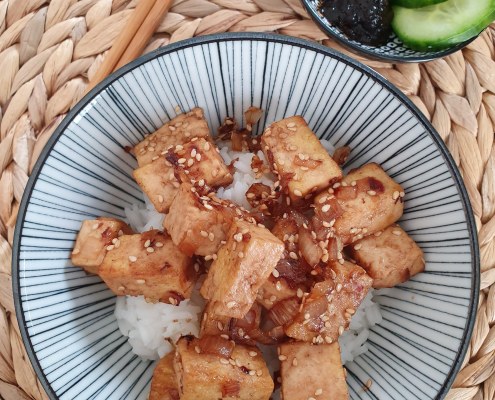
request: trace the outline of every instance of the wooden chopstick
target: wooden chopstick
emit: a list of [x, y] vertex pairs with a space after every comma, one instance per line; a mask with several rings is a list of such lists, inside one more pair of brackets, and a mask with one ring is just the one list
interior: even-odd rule
[[114, 68], [114, 71], [138, 57], [145, 48], [153, 34], [170, 8], [174, 0], [157, 0], [153, 7], [145, 19], [140, 28], [132, 39]]
[[138, 31], [142, 28], [145, 20], [153, 9], [154, 4], [164, 1], [162, 0], [140, 0], [126, 25], [115, 41], [105, 58], [102, 64], [86, 88], [87, 93], [112, 72], [134, 37], [136, 36]]

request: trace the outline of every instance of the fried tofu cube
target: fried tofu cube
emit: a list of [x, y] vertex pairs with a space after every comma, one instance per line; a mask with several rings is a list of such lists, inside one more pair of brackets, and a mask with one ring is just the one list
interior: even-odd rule
[[257, 301], [265, 308], [269, 310], [278, 302], [297, 296], [297, 289], [291, 287], [285, 279], [280, 277], [276, 278], [272, 275], [271, 274], [267, 280], [264, 283], [258, 292]]
[[182, 145], [178, 145], [168, 151], [166, 155], [161, 156], [151, 162], [137, 169], [133, 173], [134, 178], [153, 204], [157, 211], [164, 213], [168, 212], [174, 198], [179, 189], [180, 184], [174, 173], [174, 167], [182, 169], [192, 183], [197, 183], [201, 186], [207, 185], [213, 187], [224, 186], [232, 183], [233, 177], [214, 145], [203, 138], [197, 138]]
[[399, 219], [403, 213], [403, 202], [404, 192], [401, 186], [388, 176], [380, 166], [374, 163], [370, 163], [352, 171], [339, 183], [335, 184], [334, 187], [318, 195], [315, 199], [314, 203], [316, 215], [322, 220], [332, 224], [337, 236], [341, 237], [344, 245], [354, 242], [363, 238], [363, 237], [384, 229]]
[[208, 302], [203, 311], [201, 322], [200, 331], [200, 337], [211, 335], [218, 335], [229, 334], [230, 330], [230, 326], [233, 319], [229, 317], [222, 316], [216, 315], [212, 312], [212, 303]]
[[212, 303], [212, 312], [216, 315], [225, 316], [242, 319], [251, 308], [256, 299], [257, 293], [260, 288], [273, 271], [284, 251], [284, 244], [267, 229], [241, 220], [235, 220], [232, 225], [227, 235], [226, 244], [220, 247], [216, 258], [211, 266], [206, 279], [201, 288], [201, 294]]
[[175, 246], [170, 238], [166, 233], [156, 230], [151, 230], [140, 234], [121, 236], [115, 244], [115, 248], [107, 253], [100, 267], [100, 276], [116, 295], [127, 295], [136, 296], [143, 295], [148, 302], [162, 302], [176, 305], [184, 299], [189, 298], [197, 277], [191, 258], [185, 255]]
[[341, 179], [342, 173], [340, 168], [324, 148], [318, 139], [301, 116], [294, 116], [273, 123], [266, 129], [261, 138], [261, 146], [273, 172], [277, 173], [284, 189], [293, 203], [299, 203], [313, 194], [326, 188], [333, 183]]
[[340, 348], [338, 342], [332, 344], [312, 345], [308, 343], [300, 342], [293, 342], [280, 345], [279, 350], [281, 362], [281, 397], [285, 400], [306, 400], [310, 399], [327, 400], [346, 400], [349, 398], [343, 365], [341, 361]]
[[105, 218], [101, 217], [94, 220], [84, 220], [75, 242], [74, 248], [71, 254], [71, 260], [73, 265], [81, 267], [90, 273], [98, 274], [99, 268], [107, 252], [108, 247], [112, 248], [112, 242], [120, 236], [124, 234], [131, 234], [132, 230], [125, 222], [115, 218]]
[[360, 266], [346, 261], [342, 264], [334, 261], [328, 263], [328, 279], [315, 284], [306, 300], [302, 309], [296, 316], [292, 322], [285, 327], [285, 331], [288, 336], [301, 341], [316, 343], [334, 343], [349, 325], [351, 318], [368, 292], [372, 285], [372, 280]]
[[210, 132], [204, 116], [202, 108], [195, 108], [189, 112], [179, 115], [168, 122], [155, 132], [145, 137], [142, 141], [135, 145], [134, 152], [140, 167], [150, 163], [158, 156], [159, 156], [170, 147], [188, 142], [195, 137], [210, 138]]
[[190, 256], [194, 254], [205, 256], [211, 256], [217, 252], [221, 244], [226, 238], [226, 234], [229, 229], [234, 217], [235, 213], [225, 206], [214, 201], [208, 197], [203, 198], [197, 193], [192, 185], [188, 183], [182, 183], [178, 192], [175, 197], [165, 218], [163, 225], [170, 235], [175, 245], [184, 253]]
[[262, 355], [258, 348], [236, 344], [233, 348], [229, 346], [232, 342], [225, 340], [225, 345], [207, 347], [220, 347], [222, 351], [216, 354], [201, 344], [203, 339], [194, 339], [190, 337], [185, 337], [178, 340], [174, 368], [178, 376], [180, 400], [212, 400], [227, 399], [250, 400], [268, 400], [272, 394], [274, 388], [274, 384]]
[[373, 288], [380, 288], [392, 287], [406, 281], [413, 276], [424, 271], [425, 265], [424, 255], [422, 251], [410, 236], [399, 225], [392, 225], [384, 230], [377, 232], [373, 235], [368, 236], [356, 242], [348, 248], [349, 255], [361, 266], [367, 271], [368, 275], [373, 278]]
[[169, 150], [167, 156], [167, 160], [171, 162], [175, 166], [183, 168], [191, 181], [198, 182], [202, 181], [209, 186], [216, 187], [229, 185], [233, 181], [233, 177], [221, 156], [216, 146], [210, 140], [203, 138], [196, 138], [188, 142]]
[[173, 351], [161, 359], [156, 365], [153, 373], [148, 400], [179, 400], [178, 383], [174, 368], [174, 362], [175, 354]]
[[158, 212], [163, 213], [167, 213], [180, 185], [174, 174], [174, 167], [162, 156], [152, 162], [141, 167], [133, 171], [134, 178], [143, 191], [148, 197]]

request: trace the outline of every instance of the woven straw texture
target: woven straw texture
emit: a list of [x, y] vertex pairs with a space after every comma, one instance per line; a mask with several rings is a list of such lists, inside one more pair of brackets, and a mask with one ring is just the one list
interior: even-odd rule
[[[98, 68], [115, 38], [123, 28], [137, 2], [126, 0], [0, 0], [0, 397], [7, 400], [48, 399], [33, 371], [22, 342], [14, 313], [11, 280], [11, 246], [19, 203], [32, 168], [45, 143], [68, 111], [83, 95], [87, 84]], [[357, 58], [373, 68], [400, 88], [429, 118], [448, 146], [463, 175], [475, 214], [481, 249], [481, 288], [478, 317], [466, 359], [447, 400], [495, 400], [495, 155], [494, 138], [495, 116], [495, 25], [491, 25], [481, 36], [462, 51], [443, 59], [420, 65], [416, 64], [393, 65]], [[195, 36], [230, 31], [271, 31], [318, 41], [328, 46], [346, 52], [317, 28], [297, 0], [176, 0], [170, 12], [163, 20], [144, 52], [150, 51], [173, 42]]]

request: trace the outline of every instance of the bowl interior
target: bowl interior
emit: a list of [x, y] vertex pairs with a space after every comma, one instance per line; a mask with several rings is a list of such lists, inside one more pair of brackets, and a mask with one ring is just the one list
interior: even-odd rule
[[409, 49], [393, 32], [387, 43], [379, 47], [366, 45], [354, 40], [349, 39], [340, 29], [330, 24], [326, 17], [320, 13], [319, 8], [320, 0], [302, 0], [302, 2], [308, 12], [315, 22], [328, 34], [355, 53], [363, 55], [367, 57], [386, 61], [409, 62], [422, 62], [444, 57], [459, 50], [475, 39], [474, 38], [459, 44], [440, 51], [425, 52]]
[[[124, 218], [124, 207], [143, 201], [141, 192], [130, 175], [137, 162], [123, 148], [133, 145], [182, 110], [200, 106], [204, 108], [211, 129], [215, 131], [225, 116], [233, 116], [241, 122], [244, 110], [253, 104], [265, 110], [260, 126], [290, 115], [302, 114], [318, 135], [328, 139], [336, 146], [348, 145], [353, 149], [346, 170], [371, 161], [377, 162], [406, 189], [406, 205], [401, 224], [424, 250], [427, 263], [426, 271], [400, 286], [383, 292], [378, 298], [384, 319], [369, 335], [369, 351], [347, 367], [351, 399], [431, 399], [443, 397], [462, 361], [474, 321], [479, 269], [474, 225], [460, 177], [440, 138], [399, 92], [370, 70], [343, 56], [308, 42], [264, 34], [236, 34], [199, 38], [168, 47], [137, 61], [99, 86], [70, 113], [45, 149], [28, 185], [19, 216], [14, 249], [14, 287], [19, 321], [28, 352], [41, 379], [52, 398], [69, 399], [146, 399], [153, 367], [152, 363], [142, 361], [135, 356], [119, 330], [113, 313], [115, 298], [98, 277], [86, 275], [81, 269], [71, 266], [70, 254], [81, 220], [104, 215]], [[370, 378], [374, 384], [366, 392], [361, 388]]]

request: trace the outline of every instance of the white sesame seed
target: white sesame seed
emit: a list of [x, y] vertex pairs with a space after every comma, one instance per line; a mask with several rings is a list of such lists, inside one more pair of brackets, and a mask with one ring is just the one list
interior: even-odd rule
[[114, 245], [110, 245], [106, 247], [106, 250], [109, 251], [113, 250], [115, 246]]
[[200, 346], [195, 346], [195, 348], [194, 348], [196, 353], [200, 354], [201, 352], [201, 351], [199, 347]]
[[244, 253], [243, 252], [239, 252], [238, 255], [239, 258], [243, 258], [244, 257]]
[[137, 279], [139, 280], [136, 280], [136, 284], [140, 285], [145, 284], [145, 280], [141, 279]]
[[98, 228], [99, 224], [100, 223], [96, 223], [92, 225], [92, 229], [95, 230]]
[[298, 258], [297, 254], [294, 252], [290, 252], [289, 255], [289, 257], [295, 260], [299, 259]]
[[228, 365], [229, 363], [229, 361], [223, 358], [220, 358], [220, 363], [225, 364], [223, 365]]
[[343, 326], [339, 326], [339, 331], [338, 329], [339, 335], [342, 335], [344, 331], [344, 327]]
[[153, 253], [155, 251], [153, 247], [149, 247], [147, 248], [146, 249], [148, 253]]
[[297, 125], [293, 122], [287, 123], [287, 128], [295, 127]]
[[288, 359], [287, 358], [285, 355], [279, 355], [279, 357], [278, 357], [280, 361], [284, 361]]
[[130, 255], [128, 258], [130, 262], [135, 262], [137, 261], [137, 257], [135, 256]]
[[198, 162], [201, 161], [201, 154], [197, 153], [199, 154], [196, 154], [195, 158]]
[[222, 323], [221, 322], [217, 322], [217, 327], [219, 331], [223, 331], [224, 327]]
[[315, 395], [318, 396], [322, 394], [323, 393], [323, 389], [321, 388], [319, 388], [315, 390]]
[[145, 241], [144, 246], [146, 248], [150, 246], [151, 242], [149, 239]]
[[375, 196], [376, 195], [376, 191], [370, 190], [366, 192], [368, 193], [367, 194], [371, 196]]
[[235, 301], [231, 301], [227, 303], [227, 308], [229, 308], [230, 309], [235, 307], [236, 303]]
[[210, 232], [208, 235], [209, 240], [212, 241], [213, 241], [215, 237], [214, 233]]
[[339, 293], [342, 289], [342, 284], [338, 283], [340, 284], [337, 284], [336, 289], [337, 293]]
[[272, 275], [276, 278], [278, 278], [280, 275], [278, 270], [276, 269], [274, 269], [272, 273]]
[[79, 248], [75, 248], [72, 252], [73, 255], [79, 254], [80, 253], [80, 249]]
[[181, 158], [176, 161], [180, 164], [184, 164], [186, 161], [186, 159], [185, 158]]
[[400, 196], [400, 195], [399, 191], [394, 191], [392, 196], [393, 200], [397, 200]]
[[393, 230], [392, 233], [397, 236], [400, 236], [401, 235], [401, 231], [397, 230]]
[[354, 246], [354, 250], [358, 250], [361, 249], [362, 245], [359, 243]]
[[324, 205], [322, 208], [322, 212], [326, 213], [327, 212], [330, 210], [330, 205], [328, 204]]
[[302, 197], [302, 192], [300, 190], [296, 189], [293, 191], [294, 195], [295, 195], [299, 197]]
[[253, 351], [249, 351], [249, 355], [252, 357], [253, 357], [257, 356], [257, 352]]

